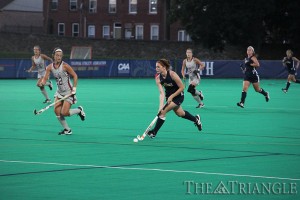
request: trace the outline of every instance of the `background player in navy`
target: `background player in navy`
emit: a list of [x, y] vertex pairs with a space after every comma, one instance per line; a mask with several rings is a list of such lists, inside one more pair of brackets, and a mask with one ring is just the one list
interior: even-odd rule
[[181, 71], [183, 79], [185, 79], [185, 71], [187, 68], [187, 73], [189, 77], [189, 86], [187, 91], [189, 92], [198, 103], [198, 106], [195, 108], [200, 108], [204, 107], [204, 103], [201, 101], [205, 98], [204, 97], [201, 91], [196, 90], [196, 88], [200, 83], [201, 78], [200, 77], [200, 70], [203, 70], [205, 66], [198, 58], [193, 57], [193, 54], [192, 49], [188, 48], [186, 51], [186, 56], [187, 58], [183, 60], [182, 66], [182, 70]]
[[52, 82], [50, 81], [48, 81], [43, 85], [40, 84], [45, 74], [46, 69], [46, 65], [45, 61], [47, 60], [51, 62], [52, 64], [53, 60], [52, 59], [44, 54], [41, 54], [41, 50], [40, 46], [37, 45], [33, 47], [34, 54], [31, 58], [32, 62], [32, 65], [28, 72], [32, 72], [32, 70], [37, 69], [38, 74], [37, 75], [38, 80], [36, 85], [40, 88], [40, 90], [45, 98], [45, 101], [42, 103], [50, 103], [51, 101], [51, 100], [48, 95], [47, 91], [46, 91], [44, 86], [47, 86], [52, 90]]
[[[193, 116], [189, 112], [182, 109], [181, 105], [184, 99], [184, 87], [179, 76], [174, 71], [170, 70], [170, 62], [165, 59], [161, 59], [156, 62], [156, 71], [158, 74], [155, 79], [160, 94], [159, 99], [159, 110], [160, 110], [157, 121], [154, 128], [147, 133], [150, 138], [154, 138], [161, 127], [165, 121], [165, 117], [168, 112], [172, 110], [176, 113], [177, 116], [184, 118], [193, 122], [197, 127], [200, 132], [202, 130], [202, 126], [199, 115]], [[164, 105], [164, 101], [166, 99], [168, 105], [163, 109]], [[166, 90], [164, 92], [163, 86]]]
[[258, 92], [265, 96], [265, 100], [268, 102], [270, 98], [268, 92], [264, 91], [264, 89], [260, 88], [259, 81], [259, 76], [256, 70], [256, 68], [260, 66], [260, 65], [255, 55], [254, 47], [250, 46], [247, 49], [247, 56], [244, 61], [245, 66], [244, 73], [244, 78], [242, 92], [241, 96], [241, 100], [237, 105], [243, 108], [244, 108], [244, 105], [247, 94], [247, 91], [251, 83], [252, 83], [253, 86], [256, 92]]
[[[290, 49], [286, 51], [286, 57], [284, 57], [282, 61], [284, 66], [285, 66], [288, 72], [288, 76], [286, 86], [285, 88], [282, 88], [282, 91], [286, 94], [290, 86], [290, 82], [292, 81], [296, 83], [300, 83], [300, 80], [296, 80], [296, 78], [295, 76], [300, 63], [299, 59], [298, 59], [295, 57], [293, 57], [293, 53]], [[296, 68], [295, 66], [295, 62], [297, 62]]]
[[[62, 101], [58, 102], [55, 106], [54, 111], [58, 120], [61, 124], [64, 129], [58, 135], [68, 135], [72, 134], [71, 128], [68, 125], [66, 121], [65, 116], [71, 116], [75, 114], [79, 115], [82, 121], [85, 120], [85, 114], [82, 105], [74, 109], [70, 109], [72, 104], [74, 104], [77, 102], [76, 95], [76, 90], [78, 78], [77, 75], [70, 65], [69, 65], [62, 60], [63, 55], [63, 51], [59, 48], [55, 48], [53, 53], [54, 59], [53, 63], [47, 66], [45, 76], [41, 84], [45, 84], [45, 83], [49, 76], [51, 72], [56, 79], [57, 86], [57, 90], [55, 94], [56, 101], [64, 97], [64, 96], [72, 94], [73, 95]], [[73, 79], [73, 85], [70, 79], [71, 76]]]

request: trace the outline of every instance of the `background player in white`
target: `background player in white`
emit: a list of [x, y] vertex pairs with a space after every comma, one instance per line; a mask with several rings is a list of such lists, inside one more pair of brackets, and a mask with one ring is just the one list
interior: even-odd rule
[[37, 45], [33, 47], [34, 54], [31, 58], [32, 62], [32, 65], [28, 72], [32, 72], [35, 68], [37, 68], [38, 74], [38, 80], [36, 85], [40, 88], [41, 91], [45, 98], [45, 101], [42, 103], [50, 103], [51, 101], [51, 100], [48, 95], [47, 91], [46, 91], [44, 86], [49, 86], [50, 90], [52, 90], [52, 82], [50, 81], [48, 81], [43, 85], [40, 84], [42, 80], [45, 75], [46, 65], [45, 60], [47, 60], [51, 62], [52, 64], [53, 60], [52, 59], [44, 54], [41, 54], [41, 50], [40, 46]]
[[[53, 63], [47, 66], [46, 70], [46, 74], [41, 83], [43, 86], [48, 78], [51, 71], [56, 80], [57, 86], [57, 90], [55, 94], [55, 101], [60, 99], [67, 95], [72, 94], [72, 95], [63, 101], [56, 103], [54, 109], [57, 118], [63, 127], [63, 130], [58, 134], [61, 135], [65, 134], [68, 135], [72, 134], [71, 128], [68, 125], [66, 121], [65, 116], [71, 116], [75, 114], [79, 115], [82, 121], [85, 120], [85, 115], [82, 105], [74, 109], [70, 109], [72, 105], [77, 102], [76, 95], [76, 90], [78, 79], [77, 75], [70, 65], [62, 61], [63, 51], [59, 48], [55, 48], [53, 52], [54, 59]], [[73, 79], [73, 85], [70, 80], [71, 76]]]
[[188, 48], [186, 51], [186, 56], [187, 58], [183, 60], [182, 66], [182, 70], [181, 71], [183, 79], [185, 79], [185, 71], [187, 68], [187, 73], [189, 77], [189, 86], [187, 91], [189, 92], [198, 103], [198, 106], [195, 108], [200, 108], [204, 107], [204, 103], [201, 101], [205, 98], [204, 97], [201, 91], [196, 90], [196, 86], [198, 86], [200, 82], [201, 78], [200, 77], [200, 70], [203, 70], [205, 67], [204, 63], [202, 62], [197, 58], [193, 57], [193, 54], [192, 49]]

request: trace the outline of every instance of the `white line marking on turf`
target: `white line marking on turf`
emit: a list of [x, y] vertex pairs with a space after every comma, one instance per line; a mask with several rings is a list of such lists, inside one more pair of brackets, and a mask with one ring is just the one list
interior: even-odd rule
[[268, 179], [283, 180], [296, 181], [300, 181], [300, 178], [290, 178], [282, 177], [262, 176], [253, 175], [237, 174], [222, 173], [208, 172], [195, 171], [181, 170], [170, 170], [166, 169], [148, 168], [140, 168], [122, 167], [106, 166], [96, 165], [76, 164], [58, 163], [38, 162], [22, 161], [4, 160], [0, 160], [0, 162], [11, 163], [31, 164], [48, 165], [64, 166], [81, 167], [101, 168], [110, 169], [129, 170], [150, 171], [166, 172], [177, 173], [187, 173], [194, 174], [215, 175], [223, 176], [242, 177], [255, 178]]

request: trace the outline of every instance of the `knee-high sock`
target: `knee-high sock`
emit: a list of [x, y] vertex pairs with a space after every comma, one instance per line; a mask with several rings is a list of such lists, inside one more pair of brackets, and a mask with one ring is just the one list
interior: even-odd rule
[[297, 79], [295, 83], [300, 83], [300, 80]]
[[286, 88], [284, 89], [288, 90], [290, 86], [290, 82], [288, 81], [286, 84]]
[[163, 118], [158, 117], [157, 121], [153, 130], [153, 132], [154, 130], [156, 134], [162, 126], [165, 121], [165, 118], [161, 119]]
[[197, 95], [193, 95], [193, 97], [200, 105], [201, 101], [201, 100], [199, 96]]
[[242, 90], [241, 98], [241, 102], [244, 103], [247, 95], [247, 92], [243, 91]]
[[70, 109], [69, 111], [70, 115], [68, 116], [72, 116], [72, 115], [80, 113], [82, 111], [78, 108], [74, 108], [76, 109]]
[[56, 116], [59, 121], [64, 129], [70, 130], [70, 128], [67, 123], [64, 116]]
[[187, 111], [184, 110], [185, 114], [186, 115], [182, 116], [182, 118], [195, 122], [196, 122], [196, 117], [192, 115]]
[[265, 89], [261, 88], [261, 91], [258, 93], [264, 94], [262, 95], [267, 96], [267, 92], [263, 90]]
[[48, 94], [44, 87], [42, 87], [40, 88], [42, 93], [46, 99], [50, 99], [49, 98]]

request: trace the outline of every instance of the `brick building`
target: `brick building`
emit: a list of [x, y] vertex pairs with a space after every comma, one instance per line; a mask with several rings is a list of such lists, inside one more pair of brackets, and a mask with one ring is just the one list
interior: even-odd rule
[[44, 9], [44, 25], [47, 34], [51, 34], [63, 36], [103, 39], [123, 39], [127, 40], [164, 41], [168, 40], [173, 41], [190, 41], [184, 30], [180, 28], [179, 23], [171, 25], [167, 23], [167, 16], [170, 0], [63, 0], [44, 0], [43, 11]]

